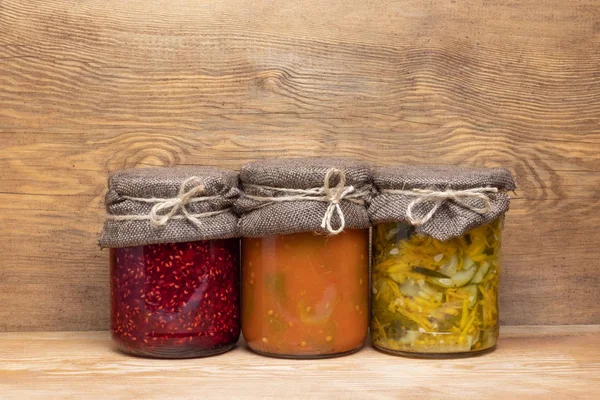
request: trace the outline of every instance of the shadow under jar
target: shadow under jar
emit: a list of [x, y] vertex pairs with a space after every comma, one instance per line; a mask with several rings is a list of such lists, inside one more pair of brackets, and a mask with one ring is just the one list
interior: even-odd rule
[[324, 358], [346, 355], [357, 351], [363, 346], [368, 330], [368, 291], [369, 223], [365, 205], [365, 197], [370, 191], [370, 169], [366, 165], [347, 160], [325, 159], [280, 159], [262, 161], [246, 165], [241, 170], [241, 180], [245, 191], [236, 204], [240, 217], [239, 231], [242, 236], [242, 331], [248, 346], [254, 352], [268, 356], [288, 358]]
[[240, 314], [240, 242], [236, 235], [237, 218], [231, 211], [231, 206], [239, 194], [237, 173], [210, 167], [174, 167], [122, 170], [110, 176], [106, 204], [108, 213], [100, 241], [101, 246], [110, 248], [111, 310], [111, 332], [113, 340], [119, 350], [134, 355], [159, 358], [187, 358], [215, 355], [232, 349], [238, 341], [241, 329]]
[[380, 194], [376, 196], [369, 211], [374, 222], [373, 237], [372, 298], [371, 339], [375, 347], [388, 353], [418, 357], [457, 357], [474, 355], [492, 350], [496, 345], [499, 333], [498, 312], [501, 231], [509, 200], [505, 190], [515, 190], [514, 182], [509, 172], [502, 169], [480, 169], [449, 167], [385, 167], [374, 170], [374, 180]]

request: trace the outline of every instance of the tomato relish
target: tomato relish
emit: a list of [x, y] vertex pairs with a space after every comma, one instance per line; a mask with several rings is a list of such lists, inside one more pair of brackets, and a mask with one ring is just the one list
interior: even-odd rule
[[334, 236], [305, 232], [256, 238], [244, 238], [242, 243], [243, 265], [243, 335], [250, 349], [263, 355], [292, 358], [321, 358], [349, 354], [360, 349], [366, 337], [368, 325], [368, 256], [369, 230], [350, 229]]

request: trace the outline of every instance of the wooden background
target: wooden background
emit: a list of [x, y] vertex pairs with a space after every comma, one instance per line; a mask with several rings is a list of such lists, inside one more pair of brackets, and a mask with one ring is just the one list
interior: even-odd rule
[[502, 324], [600, 324], [600, 3], [593, 0], [436, 1], [308, 0], [168, 0], [0, 0], [0, 331], [29, 330], [91, 330], [108, 328], [108, 254], [95, 245], [103, 218], [103, 198], [107, 173], [124, 167], [187, 164], [209, 164], [233, 168], [257, 158], [338, 154], [380, 164], [407, 163], [506, 166], [516, 174], [520, 186], [506, 222], [501, 304]]

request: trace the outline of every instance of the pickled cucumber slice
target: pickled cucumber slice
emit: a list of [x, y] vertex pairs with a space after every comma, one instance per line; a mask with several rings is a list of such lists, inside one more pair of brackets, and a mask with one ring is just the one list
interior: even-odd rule
[[474, 266], [468, 269], [460, 271], [450, 278], [444, 278], [428, 277], [427, 280], [436, 285], [446, 288], [455, 288], [464, 286], [468, 284], [472, 280], [474, 276], [478, 269]]
[[466, 256], [463, 261], [462, 269], [465, 270], [470, 269], [473, 265], [474, 267], [475, 263], [470, 257]]
[[473, 277], [471, 281], [471, 283], [477, 284], [482, 282], [489, 269], [490, 265], [488, 262], [483, 262], [479, 268], [478, 269], [476, 273]]
[[419, 286], [411, 279], [406, 279], [408, 280], [404, 283], [400, 285], [400, 291], [401, 291], [403, 295], [413, 297], [417, 296], [419, 292]]
[[476, 285], [471, 285], [471, 284], [466, 286], [462, 289], [464, 290], [468, 293], [469, 297], [468, 296], [469, 304], [469, 308], [473, 308], [477, 305], [478, 299], [478, 290]]
[[445, 275], [449, 277], [451, 277], [455, 275], [457, 271], [458, 262], [458, 258], [454, 255], [453, 255], [450, 262], [444, 265], [440, 268], [440, 271]]

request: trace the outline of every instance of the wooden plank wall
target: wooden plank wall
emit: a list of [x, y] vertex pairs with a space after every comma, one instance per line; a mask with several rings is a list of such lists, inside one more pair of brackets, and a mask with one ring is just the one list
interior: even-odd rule
[[169, 0], [0, 0], [0, 331], [29, 330], [91, 330], [108, 328], [108, 254], [95, 245], [103, 218], [103, 197], [107, 173], [124, 167], [206, 163], [232, 169], [257, 158], [338, 154], [380, 164], [408, 163], [507, 166], [518, 176], [519, 187], [505, 229], [501, 322], [505, 324], [600, 324], [600, 4], [593, 0], [502, 0], [498, 1], [434, 0], [377, 1], [373, 0]]

